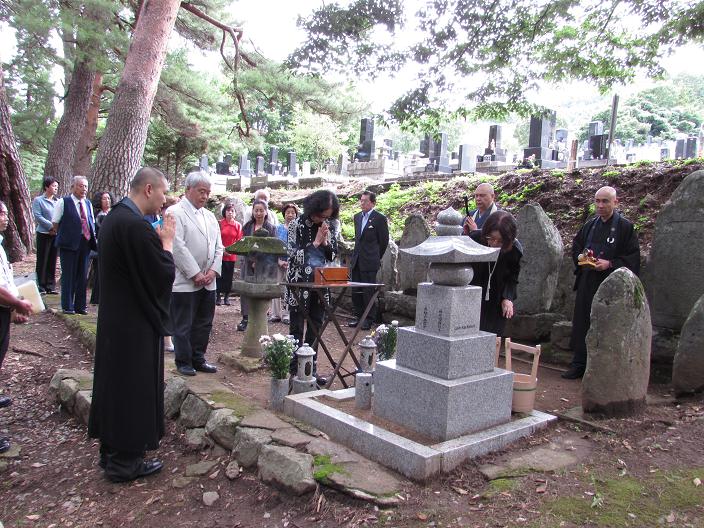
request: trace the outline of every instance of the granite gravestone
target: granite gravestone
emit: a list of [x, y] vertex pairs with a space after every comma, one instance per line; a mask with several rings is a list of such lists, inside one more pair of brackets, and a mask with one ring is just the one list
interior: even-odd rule
[[686, 144], [686, 140], [684, 139], [679, 139], [676, 141], [675, 152], [675, 159], [684, 159], [685, 157]]
[[586, 338], [588, 355], [587, 364], [582, 384], [582, 409], [588, 413], [597, 413], [609, 416], [629, 416], [640, 412], [645, 408], [650, 369], [652, 330], [650, 312], [642, 283], [628, 268], [621, 267], [607, 277], [597, 290], [592, 305], [589, 331]]
[[250, 161], [246, 155], [242, 154], [239, 159], [239, 172], [240, 176], [251, 176]]
[[296, 177], [298, 176], [298, 171], [296, 159], [296, 155], [295, 151], [289, 151], [287, 155], [288, 171], [289, 176]]
[[476, 148], [468, 144], [462, 144], [459, 148], [458, 161], [459, 159], [458, 168], [461, 172], [476, 172]]
[[262, 156], [257, 156], [256, 161], [256, 166], [255, 173], [258, 175], [263, 175], [264, 173], [264, 157]]
[[[420, 245], [403, 251], [415, 258], [429, 263], [433, 282], [419, 284], [416, 312], [416, 327], [399, 328], [396, 359], [378, 362], [374, 377], [373, 413], [438, 441], [444, 441], [509, 422], [511, 413], [513, 373], [494, 367], [496, 335], [479, 330], [479, 309], [481, 302], [481, 288], [468, 285], [472, 275], [471, 262], [495, 262], [499, 250], [479, 245], [467, 236], [436, 236], [428, 239]], [[450, 209], [456, 219], [454, 226], [461, 230], [462, 214]]]
[[226, 175], [230, 174], [230, 165], [223, 161], [221, 162], [217, 162], [216, 165], [216, 174], [221, 175]]
[[369, 161], [376, 158], [376, 144], [373, 139], [374, 133], [374, 120], [371, 118], [362, 118], [360, 126], [360, 138], [357, 152], [355, 155], [354, 159], [360, 161]]
[[348, 176], [348, 168], [349, 160], [346, 152], [339, 155], [338, 159], [337, 168], [337, 173], [342, 176]]
[[477, 161], [481, 162], [485, 161], [506, 162], [506, 149], [503, 149], [501, 145], [502, 141], [502, 129], [501, 125], [490, 125], [488, 147], [485, 149], [484, 154], [477, 157]]
[[686, 141], [685, 154], [685, 158], [688, 159], [696, 158], [698, 150], [698, 137], [689, 137]]
[[271, 175], [279, 174], [278, 159], [278, 147], [271, 147], [267, 172]]
[[531, 116], [530, 122], [529, 139], [529, 143], [528, 148], [524, 149], [523, 157], [526, 159], [534, 157], [536, 166], [543, 168], [554, 168], [558, 163], [558, 152], [553, 148], [554, 142], [556, 118], [555, 112], [551, 111], [548, 116], [544, 117], [540, 116]]
[[421, 142], [420, 147], [421, 152], [428, 158], [428, 166], [426, 170], [434, 172], [447, 173], [451, 172], [448, 153], [447, 152], [447, 133], [441, 132], [436, 140], [432, 135], [427, 134]]
[[200, 158], [199, 166], [201, 171], [205, 172], [207, 173], [209, 169], [208, 162], [208, 156], [204, 153]]

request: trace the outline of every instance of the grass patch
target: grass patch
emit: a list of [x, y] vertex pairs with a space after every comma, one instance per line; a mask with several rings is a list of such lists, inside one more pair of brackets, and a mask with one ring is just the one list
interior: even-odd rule
[[249, 403], [246, 399], [232, 392], [226, 391], [216, 391], [209, 395], [208, 399], [214, 402], [234, 411], [237, 416], [241, 418], [252, 412], [256, 408]]
[[[626, 477], [620, 478], [592, 478], [594, 495], [561, 497], [548, 502], [541, 508], [542, 513], [550, 516], [549, 524], [538, 524], [538, 526], [558, 526], [564, 523], [578, 526], [591, 525], [603, 527], [628, 527], [657, 526], [666, 524], [664, 518], [674, 512], [678, 517], [696, 508], [704, 501], [704, 486], [694, 486], [693, 481], [695, 477], [704, 478], [704, 467], [689, 470], [659, 473], [643, 478]], [[544, 516], [542, 521], [548, 520]]]
[[338, 473], [346, 473], [343, 466], [332, 463], [330, 455], [316, 455], [314, 458], [314, 471], [313, 476], [316, 481], [326, 485], [329, 481], [330, 474]]
[[492, 497], [499, 494], [503, 492], [508, 492], [514, 490], [520, 486], [520, 480], [513, 478], [496, 478], [498, 479], [491, 480], [488, 485], [488, 489], [482, 494], [486, 497]]
[[616, 170], [608, 170], [610, 171], [606, 171], [602, 172], [602, 177], [610, 181], [616, 181], [618, 178], [620, 173]]

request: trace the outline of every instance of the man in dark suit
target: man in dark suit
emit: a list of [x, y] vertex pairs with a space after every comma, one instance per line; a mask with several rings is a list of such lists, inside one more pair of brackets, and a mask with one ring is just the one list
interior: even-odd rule
[[82, 176], [74, 176], [71, 188], [71, 194], [58, 201], [54, 209], [52, 218], [53, 228], [57, 234], [55, 244], [58, 249], [61, 266], [61, 306], [64, 313], [86, 315], [86, 298], [87, 274], [90, 251], [97, 248], [93, 213], [90, 201], [86, 199], [88, 187], [88, 180]]
[[[387, 248], [389, 240], [388, 220], [385, 216], [374, 209], [376, 202], [376, 194], [366, 190], [360, 197], [360, 205], [361, 211], [354, 216], [355, 234], [355, 245], [351, 260], [351, 280], [355, 282], [375, 283], [378, 270], [381, 266], [381, 260]], [[359, 321], [373, 293], [371, 288], [362, 288], [351, 291], [356, 319], [347, 326], [354, 327], [361, 323], [363, 330], [368, 330], [378, 317], [377, 307], [373, 306], [365, 321]]]

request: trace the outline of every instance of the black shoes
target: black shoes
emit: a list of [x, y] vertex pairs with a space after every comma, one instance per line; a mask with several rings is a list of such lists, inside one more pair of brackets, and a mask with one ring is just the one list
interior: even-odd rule
[[193, 367], [186, 365], [181, 366], [177, 367], [177, 372], [182, 375], [187, 376], [194, 376], [196, 375], [196, 371]]
[[222, 300], [220, 295], [217, 295], [215, 303], [216, 306], [218, 306], [222, 305]]
[[230, 306], [231, 304], [229, 299], [229, 295], [225, 295], [223, 300], [223, 304], [227, 306]]
[[154, 459], [150, 461], [143, 461], [139, 470], [136, 474], [128, 477], [124, 476], [120, 476], [106, 475], [111, 482], [117, 483], [133, 481], [139, 478], [146, 477], [159, 472], [163, 467], [163, 462], [157, 459]]
[[75, 313], [81, 315], [88, 315], [88, 311], [86, 310], [76, 310]]
[[237, 331], [245, 331], [248, 325], [248, 320], [249, 319], [243, 318], [239, 324], [237, 326]]
[[75, 315], [76, 312], [72, 310], [62, 310], [63, 315], [64, 314], [71, 315]]
[[193, 369], [196, 371], [200, 372], [209, 373], [216, 373], [217, 371], [217, 367], [213, 365], [206, 362], [203, 363], [198, 365], [194, 365]]
[[1, 438], [0, 439], [0, 453], [3, 453], [9, 450], [11, 446], [11, 442], [10, 442], [9, 438], [3, 437]]
[[59, 293], [55, 290], [51, 289], [46, 289], [45, 293], [51, 295], [55, 295]]
[[4, 408], [9, 406], [12, 404], [12, 400], [10, 397], [6, 396], [0, 396], [0, 408]]
[[315, 374], [316, 384], [320, 387], [324, 387], [327, 385], [328, 381], [327, 377], [322, 376]]
[[[372, 324], [371, 321], [365, 320], [361, 325], [361, 329], [363, 330], [367, 330], [371, 329]], [[346, 325], [351, 328], [355, 328], [360, 325], [360, 324], [359, 320], [353, 320]]]
[[585, 367], [571, 366], [567, 371], [561, 374], [562, 379], [577, 379], [582, 378], [585, 372]]

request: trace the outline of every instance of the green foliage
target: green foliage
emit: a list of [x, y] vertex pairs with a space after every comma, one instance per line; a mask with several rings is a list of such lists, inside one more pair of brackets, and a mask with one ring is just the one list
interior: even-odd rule
[[[616, 85], [633, 81], [640, 72], [654, 78], [662, 73], [661, 60], [671, 46], [702, 39], [704, 31], [700, 23], [704, 9], [702, 1], [693, 3], [669, 1], [658, 3], [633, 0], [606, 2], [567, 0], [545, 3], [522, 0], [489, 3], [479, 0], [422, 3], [412, 18], [413, 25], [400, 40], [393, 35], [407, 20], [401, 1], [356, 0], [346, 6], [326, 5], [298, 23], [308, 34], [304, 44], [290, 56], [290, 64], [316, 72], [331, 70], [377, 75], [413, 62], [418, 70], [417, 83], [392, 105], [388, 115], [408, 128], [433, 131], [445, 119], [459, 117], [473, 119], [502, 120], [512, 113], [528, 116], [542, 109], [528, 100], [527, 94], [541, 82], [584, 80], [596, 83], [603, 94]], [[463, 82], [470, 76], [473, 82]]]
[[602, 177], [612, 182], [617, 180], [620, 174], [621, 173], [617, 170], [610, 170], [602, 172]]
[[530, 196], [538, 192], [543, 187], [543, 182], [536, 182], [536, 183], [527, 185], [518, 192], [513, 194], [509, 194], [504, 192], [499, 192], [499, 202], [503, 204], [509, 204], [513, 202], [526, 202]]
[[[638, 143], [644, 143], [648, 136], [665, 140], [675, 139], [678, 134], [695, 134], [704, 120], [704, 112], [701, 108], [704, 104], [704, 76], [694, 76], [688, 75], [662, 81], [654, 87], [642, 90], [620, 104], [614, 138], [623, 141], [631, 139]], [[604, 121], [607, 130], [610, 122], [610, 105], [592, 117], [592, 121]], [[580, 140], [586, 139], [587, 129], [583, 128], [580, 134]]]
[[590, 203], [588, 207], [588, 212], [589, 216], [596, 214], [596, 207], [595, 203]]
[[391, 359], [395, 356], [398, 332], [398, 323], [394, 324], [386, 325], [383, 324], [376, 328], [372, 335], [372, 339], [375, 341], [377, 348], [377, 354], [380, 361]]
[[262, 336], [260, 339], [264, 355], [264, 363], [270, 370], [273, 378], [278, 379], [286, 379], [289, 374], [290, 363], [296, 348], [296, 343], [287, 337], [280, 334], [275, 334], [272, 336]]

